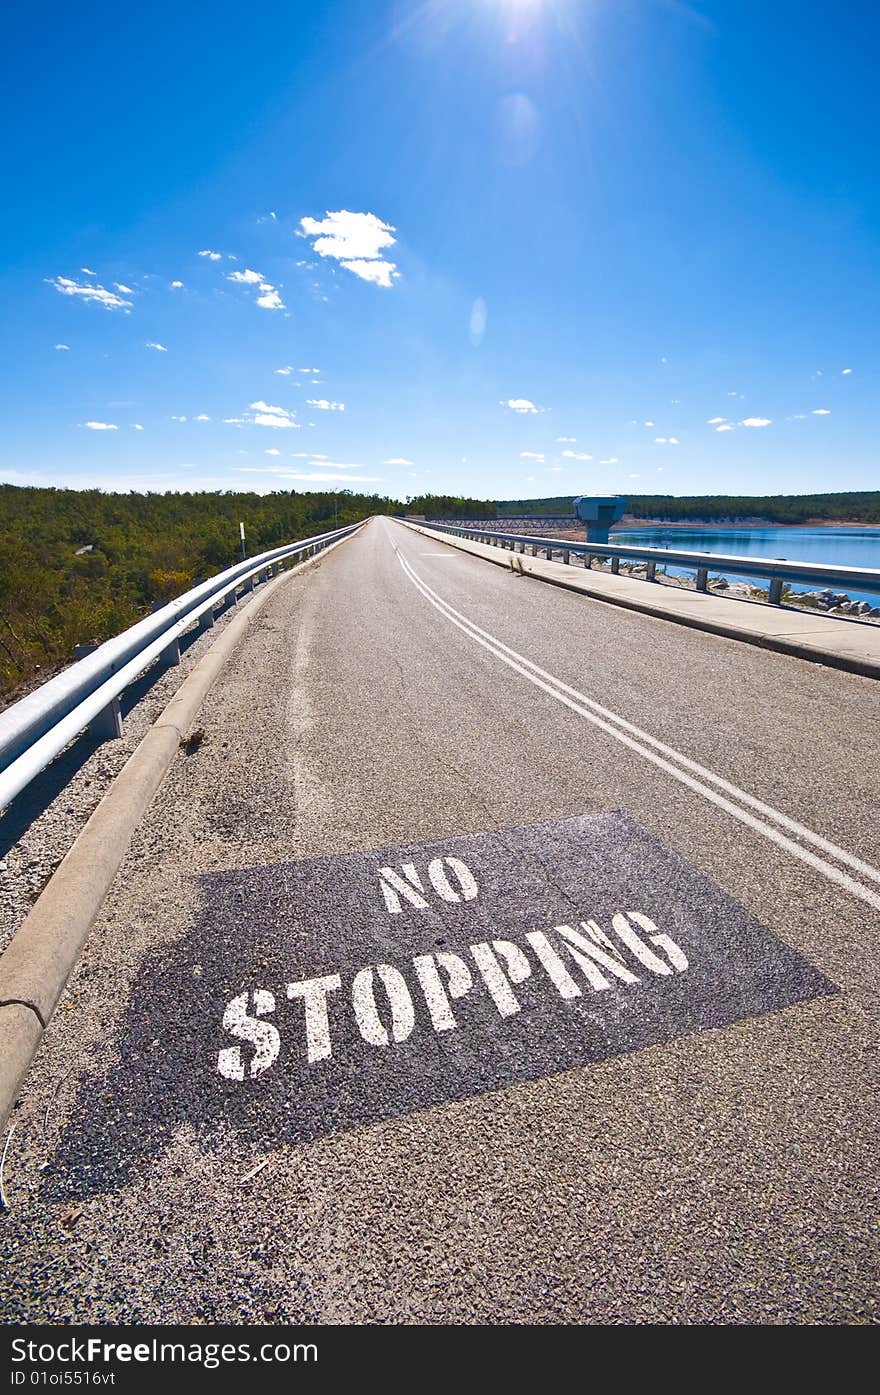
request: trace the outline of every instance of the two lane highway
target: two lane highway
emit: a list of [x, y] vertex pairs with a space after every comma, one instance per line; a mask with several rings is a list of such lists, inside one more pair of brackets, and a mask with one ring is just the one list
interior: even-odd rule
[[876, 1286], [877, 874], [877, 685], [866, 680], [622, 610], [509, 573], [389, 520], [380, 519], [272, 596], [205, 705], [199, 749], [180, 757], [142, 824], [24, 1089], [8, 1164], [4, 1309], [13, 1320], [410, 1322], [871, 1321]]

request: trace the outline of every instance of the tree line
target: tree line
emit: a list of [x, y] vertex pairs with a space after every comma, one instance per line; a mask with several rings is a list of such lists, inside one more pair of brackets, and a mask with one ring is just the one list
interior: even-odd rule
[[374, 515], [400, 510], [400, 502], [346, 490], [338, 493], [239, 493], [117, 494], [94, 491], [0, 485], [0, 696], [7, 697], [73, 660], [76, 643], [104, 641], [148, 613], [154, 602], [167, 602], [191, 588], [197, 578], [206, 578], [234, 564], [240, 557], [239, 522], [244, 521], [249, 555]]
[[[880, 523], [880, 491], [799, 495], [743, 496], [714, 495], [682, 497], [668, 495], [628, 495], [627, 517], [677, 522], [693, 521], [728, 522], [758, 519], [781, 525], [803, 524], [811, 522], [837, 521], [855, 524]], [[573, 511], [573, 496], [559, 496], [551, 498], [497, 501], [497, 516], [569, 514]], [[473, 517], [495, 516], [480, 514]]]

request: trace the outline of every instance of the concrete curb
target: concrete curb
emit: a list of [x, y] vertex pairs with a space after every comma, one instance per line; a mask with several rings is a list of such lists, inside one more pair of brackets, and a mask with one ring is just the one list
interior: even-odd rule
[[257, 615], [281, 584], [325, 558], [346, 537], [266, 584], [230, 624], [181, 685], [106, 792], [0, 959], [0, 1130], [4, 1126], [46, 1028], [130, 844], [135, 829], [167, 773], [206, 696]]
[[[838, 651], [766, 631], [746, 628], [733, 619], [721, 621], [673, 609], [671, 605], [623, 594], [623, 588], [631, 584], [648, 587], [650, 583], [598, 573], [591, 585], [589, 572], [573, 572], [562, 564], [496, 548], [470, 540], [436, 532], [397, 518], [398, 523], [436, 542], [441, 542], [509, 570], [522, 564], [522, 574], [555, 586], [628, 610], [781, 653], [804, 660], [874, 679], [880, 679], [880, 657]], [[733, 607], [749, 603], [713, 596], [711, 599]], [[868, 627], [880, 647], [880, 627]], [[834, 621], [821, 617], [827, 623], [850, 625], [854, 623], [845, 619]], [[624, 583], [616, 595], [610, 592], [609, 584]], [[673, 596], [692, 597], [697, 593], [672, 591]], [[795, 610], [794, 615], [800, 618], [803, 613]]]

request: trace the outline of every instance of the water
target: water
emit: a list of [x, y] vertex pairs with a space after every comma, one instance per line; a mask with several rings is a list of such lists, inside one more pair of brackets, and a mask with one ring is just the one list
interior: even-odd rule
[[[880, 569], [880, 528], [834, 527], [811, 528], [807, 527], [721, 528], [650, 526], [611, 531], [610, 541], [732, 555], [787, 559], [792, 561]], [[880, 606], [880, 593], [841, 588], [853, 600], [864, 600]], [[727, 580], [752, 580], [754, 584], [766, 589], [768, 581], [732, 575]], [[807, 591], [821, 589], [819, 585], [792, 583], [792, 590]], [[670, 567], [670, 574], [680, 574], [687, 569]]]

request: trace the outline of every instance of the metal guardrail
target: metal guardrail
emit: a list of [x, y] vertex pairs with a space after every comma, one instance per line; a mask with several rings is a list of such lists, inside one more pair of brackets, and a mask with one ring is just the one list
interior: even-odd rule
[[571, 554], [584, 557], [586, 568], [591, 567], [593, 556], [611, 559], [611, 573], [619, 573], [620, 561], [632, 559], [646, 562], [646, 580], [655, 581], [657, 566], [672, 565], [696, 570], [696, 590], [707, 591], [709, 572], [770, 580], [768, 599], [771, 604], [781, 604], [784, 582], [794, 582], [827, 587], [837, 592], [848, 588], [863, 591], [880, 591], [880, 569], [843, 567], [829, 564], [811, 564], [785, 559], [761, 558], [624, 544], [575, 543], [528, 535], [502, 533], [488, 529], [466, 528], [427, 520], [424, 525], [437, 531], [469, 537], [489, 544], [523, 552], [529, 547], [533, 556], [543, 553], [551, 561], [554, 553], [561, 553], [563, 563], [569, 563]]
[[180, 662], [179, 639], [197, 621], [201, 631], [213, 627], [217, 603], [235, 604], [240, 588], [243, 594], [252, 592], [255, 584], [275, 574], [289, 559], [310, 556], [362, 527], [359, 523], [264, 552], [238, 564], [205, 581], [95, 649], [0, 714], [0, 810], [4, 809], [86, 726], [102, 738], [122, 736], [119, 695], [158, 659], [166, 667]]

